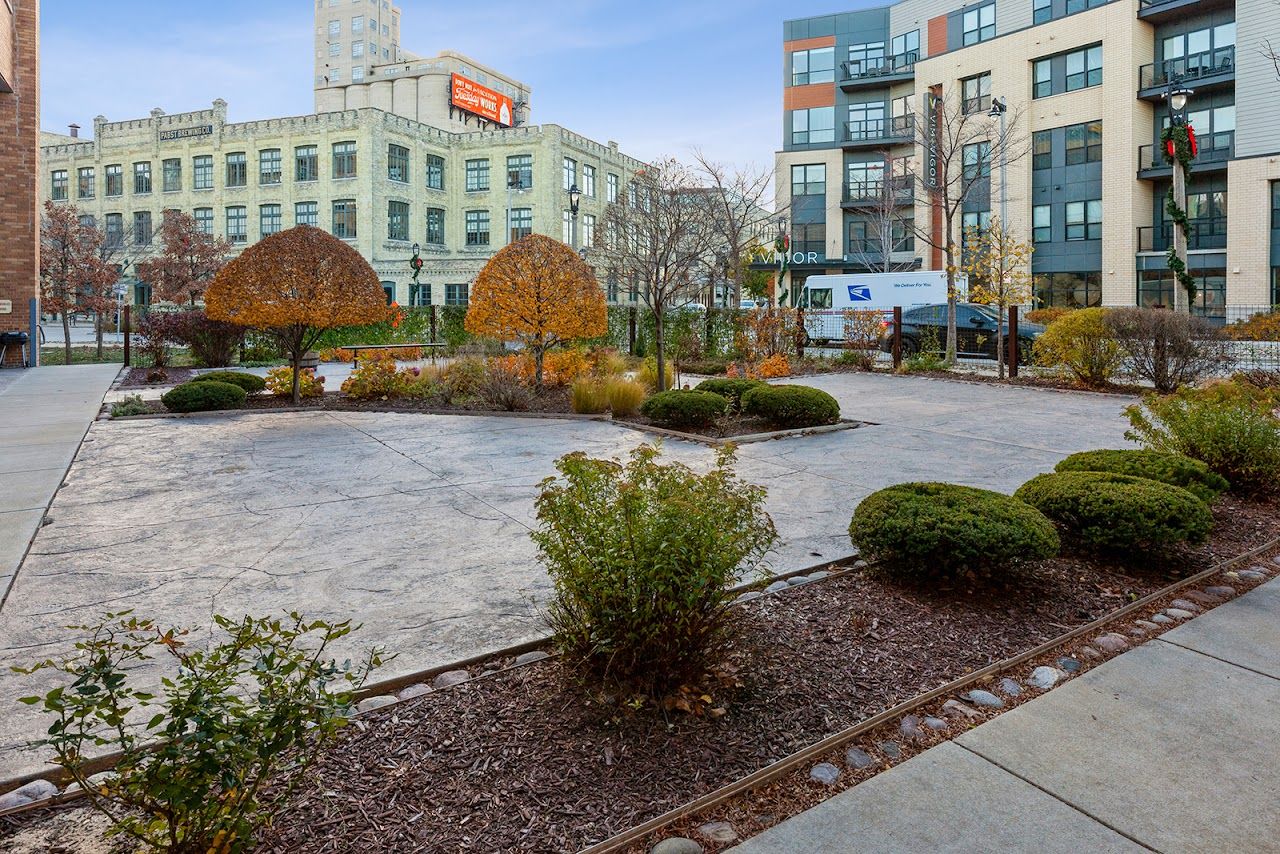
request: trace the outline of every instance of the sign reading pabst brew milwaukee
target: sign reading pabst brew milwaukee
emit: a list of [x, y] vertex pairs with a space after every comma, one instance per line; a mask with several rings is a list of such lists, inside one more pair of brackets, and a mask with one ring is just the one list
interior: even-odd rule
[[451, 103], [455, 107], [506, 127], [513, 126], [513, 104], [512, 99], [454, 72], [451, 82]]

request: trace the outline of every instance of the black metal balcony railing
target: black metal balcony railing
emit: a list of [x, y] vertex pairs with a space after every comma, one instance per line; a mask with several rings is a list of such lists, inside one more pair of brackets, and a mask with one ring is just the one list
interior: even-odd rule
[[872, 57], [856, 60], [851, 60], [841, 63], [842, 75], [842, 82], [853, 82], [885, 76], [912, 73], [919, 56], [918, 52], [913, 51], [889, 57]]
[[[1188, 249], [1194, 250], [1207, 249], [1225, 249], [1227, 244], [1227, 216], [1218, 216], [1193, 219], [1188, 220]], [[1173, 243], [1173, 224], [1164, 223], [1159, 226], [1138, 228], [1138, 252], [1167, 251]]]
[[[1235, 131], [1229, 131], [1220, 133], [1197, 136], [1198, 152], [1192, 166], [1193, 172], [1199, 164], [1219, 164], [1228, 160], [1233, 156]], [[1161, 146], [1150, 144], [1139, 146], [1139, 170], [1172, 168], [1165, 162]]]
[[1227, 46], [1210, 51], [1206, 51], [1156, 63], [1140, 66], [1140, 89], [1147, 89], [1166, 85], [1172, 80], [1176, 79], [1183, 82], [1189, 82], [1220, 75], [1233, 75], [1235, 70], [1235, 46]]
[[845, 123], [845, 140], [849, 142], [873, 142], [912, 138], [914, 134], [914, 115], [908, 115], [884, 119], [874, 119], [850, 121]]
[[845, 184], [843, 198], [845, 204], [876, 205], [885, 201], [888, 195], [892, 196], [893, 204], [908, 204], [914, 199], [914, 181], [909, 177], [896, 177], [888, 180], [874, 180], [850, 182]]
[[[884, 242], [877, 238], [867, 238], [863, 239], [851, 239], [849, 246], [849, 254], [851, 258], [867, 260], [883, 259], [883, 252]], [[915, 244], [914, 235], [894, 239], [891, 243], [890, 255], [915, 251]]]

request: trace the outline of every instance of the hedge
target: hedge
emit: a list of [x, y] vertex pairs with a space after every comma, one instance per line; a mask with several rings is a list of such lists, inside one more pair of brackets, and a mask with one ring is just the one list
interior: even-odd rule
[[198, 375], [188, 382], [222, 382], [240, 387], [249, 395], [255, 394], [264, 390], [266, 386], [265, 380], [257, 375], [234, 371], [216, 371]]
[[722, 416], [728, 410], [728, 401], [719, 395], [703, 391], [670, 390], [653, 395], [644, 402], [640, 408], [641, 414], [658, 424], [674, 427], [693, 427], [704, 428], [712, 425], [718, 417]]
[[187, 382], [176, 387], [163, 395], [161, 400], [168, 411], [182, 413], [237, 409], [243, 406], [247, 396], [245, 390], [239, 386], [217, 381]]
[[1144, 478], [1184, 488], [1205, 502], [1211, 502], [1228, 489], [1229, 485], [1226, 479], [1210, 470], [1204, 462], [1180, 455], [1149, 450], [1098, 450], [1078, 453], [1064, 459], [1055, 468], [1056, 472], [1082, 471], [1115, 473]]
[[840, 409], [837, 400], [826, 392], [811, 387], [796, 385], [771, 385], [763, 384], [746, 392], [742, 397], [741, 406], [744, 413], [762, 418], [777, 427], [785, 429], [803, 428], [835, 423], [840, 418]]

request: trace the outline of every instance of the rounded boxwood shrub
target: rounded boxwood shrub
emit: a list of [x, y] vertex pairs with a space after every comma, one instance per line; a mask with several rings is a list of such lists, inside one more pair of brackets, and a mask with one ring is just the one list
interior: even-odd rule
[[728, 400], [732, 409], [736, 411], [740, 409], [742, 398], [748, 391], [767, 384], [759, 380], [740, 378], [712, 378], [699, 383], [695, 390], [716, 394]]
[[1212, 501], [1229, 488], [1227, 480], [1209, 469], [1204, 462], [1176, 454], [1147, 450], [1126, 449], [1122, 450], [1098, 450], [1078, 453], [1063, 459], [1054, 470], [1058, 472], [1076, 471], [1107, 472], [1134, 476], [1182, 487], [1207, 503]]
[[986, 490], [952, 484], [927, 482], [902, 484], [878, 491], [865, 499], [856, 509], [849, 528], [850, 539], [863, 555], [884, 561], [894, 572], [905, 575], [946, 577], [967, 571], [976, 575], [991, 575], [1018, 562], [1053, 558], [1060, 550], [1060, 539], [1052, 523], [1043, 514], [1016, 498]]
[[235, 385], [241, 388], [249, 395], [261, 392], [265, 389], [266, 383], [263, 378], [253, 374], [235, 371], [217, 371], [198, 375], [189, 382], [220, 382]]
[[765, 385], [748, 390], [742, 397], [742, 412], [760, 417], [777, 427], [787, 429], [810, 427], [834, 423], [840, 419], [839, 403], [829, 394], [818, 389], [799, 385]]
[[676, 427], [708, 427], [728, 410], [728, 401], [719, 395], [703, 391], [668, 390], [649, 397], [641, 406], [642, 415], [661, 425]]
[[245, 390], [239, 386], [217, 381], [204, 381], [200, 382], [189, 382], [178, 386], [163, 395], [161, 400], [168, 411], [182, 413], [237, 409], [244, 405], [247, 396]]
[[1206, 538], [1213, 524], [1212, 514], [1206, 504], [1186, 489], [1157, 481], [1117, 473], [1071, 471], [1038, 476], [1022, 486], [1014, 495], [1040, 511], [1081, 543], [1091, 547], [1122, 552], [1134, 552], [1171, 545], [1183, 541], [1198, 543]]

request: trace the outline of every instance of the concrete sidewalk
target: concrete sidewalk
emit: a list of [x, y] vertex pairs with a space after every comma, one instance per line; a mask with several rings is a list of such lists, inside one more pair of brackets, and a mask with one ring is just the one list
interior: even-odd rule
[[1090, 671], [1043, 696], [856, 786], [732, 849], [739, 854], [826, 852], [1056, 851], [1280, 852], [1280, 608], [1280, 580], [1275, 580]]
[[38, 368], [22, 371], [0, 385], [0, 603], [7, 595], [17, 571], [56, 491], [63, 481], [87, 431], [101, 407], [104, 396], [121, 368], [117, 364]]

